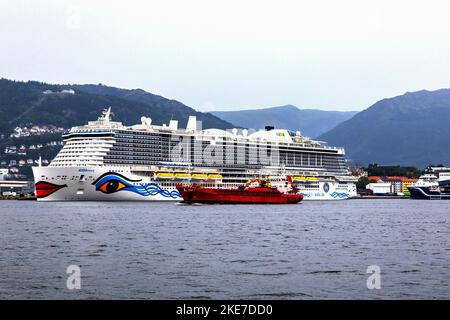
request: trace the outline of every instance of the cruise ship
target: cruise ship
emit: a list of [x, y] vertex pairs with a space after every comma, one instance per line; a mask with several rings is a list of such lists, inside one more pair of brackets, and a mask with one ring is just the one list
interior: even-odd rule
[[74, 127], [63, 135], [64, 146], [48, 166], [33, 166], [36, 194], [39, 201], [73, 201], [86, 200], [90, 201], [119, 200], [181, 201], [182, 197], [175, 186], [182, 184], [197, 184], [204, 187], [219, 188], [238, 187], [250, 179], [259, 178], [278, 180], [282, 177], [290, 176], [306, 200], [342, 200], [356, 195], [355, 179], [349, 175], [345, 160], [344, 148], [331, 147], [303, 136], [298, 132], [270, 127], [257, 131], [242, 129], [223, 130], [217, 129], [208, 129], [202, 130], [200, 121], [194, 116], [189, 117], [186, 128], [179, 128], [177, 120], [171, 120], [169, 124], [153, 125], [150, 117], [142, 116], [140, 124], [128, 126], [112, 119], [111, 108], [107, 108], [96, 121], [89, 121], [86, 125]]

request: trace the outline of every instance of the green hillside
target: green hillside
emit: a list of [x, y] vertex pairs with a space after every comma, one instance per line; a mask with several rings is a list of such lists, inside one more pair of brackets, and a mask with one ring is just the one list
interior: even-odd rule
[[[150, 94], [142, 90], [127, 90], [97, 85], [80, 86], [52, 85], [36, 82], [18, 82], [0, 79], [0, 132], [10, 132], [12, 127], [28, 123], [37, 124], [53, 124], [67, 128], [85, 123], [89, 120], [95, 120], [105, 107], [111, 106], [116, 119], [128, 125], [139, 123], [142, 115], [150, 116], [155, 124], [167, 123], [171, 119], [178, 119], [180, 126], [185, 126], [190, 115], [196, 115], [198, 120], [202, 120], [204, 128], [216, 127], [225, 129], [233, 127], [233, 125], [210, 114], [201, 113], [177, 101]], [[45, 89], [56, 92], [69, 88], [75, 89], [75, 94], [44, 94]]]

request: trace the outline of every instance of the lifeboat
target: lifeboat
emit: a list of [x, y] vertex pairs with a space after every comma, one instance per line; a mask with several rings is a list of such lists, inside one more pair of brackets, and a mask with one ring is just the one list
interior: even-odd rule
[[313, 176], [294, 176], [291, 178], [295, 181], [317, 181], [318, 179], [317, 177]]
[[170, 172], [156, 172], [155, 174], [155, 178], [162, 179], [170, 179], [174, 177], [174, 174]]
[[190, 178], [190, 174], [186, 172], [176, 172], [174, 176], [176, 177], [174, 178], [181, 179], [188, 179]]
[[224, 177], [220, 174], [216, 173], [212, 173], [207, 175], [208, 179], [212, 179], [216, 180], [221, 179]]
[[208, 179], [208, 175], [205, 173], [192, 173], [191, 176], [192, 179], [202, 180], [203, 179]]

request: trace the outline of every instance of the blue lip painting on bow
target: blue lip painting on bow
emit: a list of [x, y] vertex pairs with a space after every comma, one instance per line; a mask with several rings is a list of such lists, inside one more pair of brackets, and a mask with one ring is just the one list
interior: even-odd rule
[[96, 190], [106, 194], [111, 194], [122, 190], [125, 191], [133, 192], [142, 196], [155, 196], [159, 194], [163, 196], [163, 197], [176, 199], [181, 198], [181, 194], [175, 190], [170, 191], [162, 188], [156, 183], [139, 183], [141, 179], [137, 180], [133, 180], [126, 177], [117, 173], [109, 172], [104, 174], [94, 181], [92, 184], [95, 185]]

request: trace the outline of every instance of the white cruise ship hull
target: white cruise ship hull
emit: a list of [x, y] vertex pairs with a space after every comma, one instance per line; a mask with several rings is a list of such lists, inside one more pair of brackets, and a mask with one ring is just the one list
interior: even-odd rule
[[153, 181], [148, 177], [142, 177], [134, 175], [128, 170], [109, 167], [33, 167], [33, 171], [36, 188], [36, 193], [38, 201], [179, 201], [183, 199], [174, 186], [165, 186], [166, 183]]
[[340, 184], [336, 181], [319, 181], [314, 188], [306, 188], [305, 186], [299, 185], [298, 186], [300, 190], [299, 192], [304, 196], [303, 201], [316, 200], [316, 201], [331, 200], [345, 200], [352, 197], [356, 196], [356, 189], [355, 184]]

